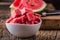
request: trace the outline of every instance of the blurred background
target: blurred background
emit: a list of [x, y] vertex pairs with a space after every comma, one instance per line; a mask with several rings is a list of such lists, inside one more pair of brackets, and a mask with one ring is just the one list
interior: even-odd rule
[[[44, 17], [42, 17], [42, 20], [43, 20], [42, 26], [41, 27], [40, 30], [42, 30], [41, 32], [38, 32], [38, 36], [37, 37], [38, 39], [41, 40], [41, 39], [43, 40], [44, 39], [45, 40], [46, 39], [46, 40], [55, 40], [56, 39], [56, 40], [60, 40], [60, 34], [59, 33], [60, 33], [60, 15], [53, 15], [53, 16], [51, 15], [50, 16], [44, 16]], [[5, 26], [5, 22], [10, 17], [10, 8], [9, 7], [11, 3], [12, 3], [14, 0], [0, 0], [0, 40], [17, 40], [17, 37], [16, 37], [10, 34], [7, 30]], [[59, 11], [60, 12], [60, 0], [44, 0], [47, 3], [47, 7], [43, 10], [47, 12], [52, 12], [53, 11], [54, 13]], [[42, 38], [44, 38], [42, 39]], [[43, 35], [44, 34], [44, 35]]]

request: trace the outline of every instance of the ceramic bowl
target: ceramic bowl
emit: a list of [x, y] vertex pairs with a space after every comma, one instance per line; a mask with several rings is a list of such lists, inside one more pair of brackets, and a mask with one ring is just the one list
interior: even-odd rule
[[40, 28], [42, 23], [42, 19], [40, 22], [41, 23], [35, 24], [18, 24], [10, 23], [6, 23], [6, 26], [9, 32], [14, 35], [20, 37], [27, 37], [35, 35], [37, 31], [39, 31]]

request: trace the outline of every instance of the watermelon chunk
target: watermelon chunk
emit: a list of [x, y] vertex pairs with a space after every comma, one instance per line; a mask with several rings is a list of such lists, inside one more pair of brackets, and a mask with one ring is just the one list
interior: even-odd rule
[[24, 16], [25, 18], [24, 14], [23, 16], [17, 18], [17, 22], [21, 24], [25, 23], [24, 22]]
[[24, 23], [25, 25], [28, 20], [26, 16], [26, 14], [23, 21], [24, 21]]
[[20, 16], [22, 17], [15, 18], [10, 21], [10, 23], [18, 23], [22, 24], [24, 22], [23, 19], [24, 21], [24, 16]]
[[11, 20], [10, 23], [17, 23], [17, 18], [15, 18]]
[[21, 16], [22, 15], [20, 10], [18, 8], [17, 10], [13, 10], [11, 13], [11, 17], [15, 18]]
[[23, 9], [24, 7], [24, 5], [22, 4], [18, 6], [19, 9]]
[[6, 23], [11, 23], [9, 22], [15, 18], [10, 18], [8, 19], [7, 19]]
[[36, 16], [35, 17], [35, 21], [41, 22], [40, 21], [40, 17]]
[[34, 24], [38, 24], [39, 22], [38, 21], [34, 21]]
[[35, 14], [31, 9], [25, 8], [21, 10], [19, 9], [15, 9], [11, 11], [11, 19], [10, 17], [7, 21], [7, 23], [14, 23], [27, 24], [36, 24], [40, 22], [41, 16], [40, 14]]
[[35, 19], [35, 17], [33, 13], [31, 12], [27, 13], [26, 15], [28, 19], [28, 21], [34, 21]]

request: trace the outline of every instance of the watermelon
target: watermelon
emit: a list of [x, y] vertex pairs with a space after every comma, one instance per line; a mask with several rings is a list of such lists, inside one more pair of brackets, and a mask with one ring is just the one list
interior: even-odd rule
[[38, 24], [39, 22], [38, 21], [34, 21], [34, 24]]
[[20, 4], [21, 6], [22, 0], [14, 0], [13, 4], [11, 4], [10, 9], [12, 7], [17, 8]]
[[17, 22], [21, 24], [22, 24], [24, 23], [24, 19], [25, 15], [22, 16], [17, 18]]
[[23, 21], [25, 16], [23, 14], [23, 16], [15, 18], [10, 21], [10, 23], [20, 23], [21, 24], [25, 22]]
[[7, 19], [6, 23], [11, 23], [9, 22], [15, 18], [10, 18], [8, 19]]
[[[32, 9], [33, 12], [41, 12], [42, 10], [44, 10], [45, 7], [46, 7], [46, 3], [43, 0], [38, 0], [38, 1], [37, 0], [18, 0], [12, 3], [12, 5], [10, 6], [10, 8], [15, 8], [16, 7], [16, 8], [21, 8], [22, 7], [22, 8], [24, 7], [28, 9]], [[17, 1], [20, 1], [20, 3], [19, 2], [17, 3]], [[15, 5], [17, 4], [18, 6]], [[21, 6], [22, 4], [23, 6]], [[15, 4], [16, 3], [16, 4]]]
[[34, 21], [35, 19], [35, 18], [34, 14], [30, 12], [31, 13], [27, 13], [26, 15], [28, 19], [28, 21]]
[[26, 21], [26, 24], [34, 24], [34, 21]]
[[41, 22], [40, 21], [40, 17], [36, 16], [35, 17], [35, 21]]
[[14, 10], [11, 12], [11, 17], [14, 18], [18, 17], [22, 15], [20, 10], [18, 9]]
[[10, 23], [17, 23], [17, 18], [15, 18], [11, 20]]
[[46, 3], [44, 1], [40, 0], [36, 1], [38, 0], [24, 0], [23, 3], [26, 8], [30, 8], [34, 11], [32, 12], [39, 12], [43, 10], [46, 6]]
[[[40, 23], [40, 21], [41, 15], [39, 14], [35, 14], [32, 10], [28, 9], [24, 9], [25, 11], [24, 13], [22, 9], [22, 11], [18, 9], [16, 9], [11, 12], [11, 17], [5, 22], [9, 23], [13, 23], [26, 24], [35, 24]], [[23, 16], [22, 14], [23, 12]]]

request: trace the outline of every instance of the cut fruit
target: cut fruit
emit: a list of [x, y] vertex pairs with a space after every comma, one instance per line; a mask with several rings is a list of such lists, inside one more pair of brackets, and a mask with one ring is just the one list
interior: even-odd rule
[[34, 24], [38, 24], [39, 22], [38, 21], [34, 21]]
[[26, 14], [26, 15], [28, 19], [28, 21], [34, 21], [35, 19], [35, 17], [33, 13], [31, 12], [29, 13]]
[[[23, 1], [19, 0], [22, 2], [20, 2], [18, 7], [14, 6], [17, 4], [14, 4], [14, 1], [10, 7], [11, 8], [16, 8], [14, 7], [19, 8], [21, 7], [19, 7], [21, 4], [24, 5], [24, 7], [28, 9], [32, 9], [33, 12], [41, 12], [41, 11], [45, 9], [43, 8], [45, 8], [47, 4], [42, 0], [37, 0], [39, 1], [35, 0], [21, 0]], [[16, 3], [17, 3], [17, 2], [16, 1]], [[22, 7], [23, 7], [23, 6], [22, 5]]]
[[17, 22], [21, 24], [24, 23], [24, 19], [25, 15], [22, 16], [17, 18]]
[[42, 0], [37, 0], [39, 1], [35, 0], [24, 0], [23, 3], [26, 8], [29, 8], [33, 10], [33, 12], [39, 12], [43, 10], [46, 6], [46, 3]]
[[26, 9], [25, 10], [24, 8], [25, 12], [22, 16], [22, 14], [19, 9], [16, 9], [12, 11], [11, 16], [6, 22], [9, 23], [13, 23], [26, 24], [35, 24], [40, 23], [41, 15], [39, 14], [34, 14], [34, 12], [30, 10]]
[[36, 16], [35, 17], [35, 21], [41, 22], [40, 21], [40, 17]]
[[47, 5], [44, 1], [43, 4], [43, 5], [39, 8], [35, 10], [32, 11], [34, 12], [38, 12], [39, 13], [45, 9]]
[[22, 0], [16, 0], [11, 4], [10, 8], [17, 8], [20, 4], [21, 6]]
[[17, 18], [14, 18], [14, 19], [9, 22], [11, 23], [17, 23]]
[[13, 18], [20, 17], [22, 15], [20, 10], [18, 9], [14, 10], [11, 12], [11, 17]]
[[15, 18], [10, 18], [5, 22], [7, 23], [11, 23], [9, 22]]

